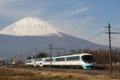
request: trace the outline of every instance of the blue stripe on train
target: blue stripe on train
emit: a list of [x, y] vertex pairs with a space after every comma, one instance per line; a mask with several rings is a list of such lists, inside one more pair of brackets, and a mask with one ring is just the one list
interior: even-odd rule
[[83, 64], [82, 67], [84, 69], [93, 69], [94, 67], [94, 65], [92, 64]]

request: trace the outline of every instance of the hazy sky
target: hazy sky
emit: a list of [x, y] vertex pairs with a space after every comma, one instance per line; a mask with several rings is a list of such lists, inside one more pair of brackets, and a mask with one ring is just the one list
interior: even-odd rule
[[[87, 40], [105, 30], [105, 26], [108, 26], [108, 23], [110, 23], [112, 27], [111, 31], [112, 30], [114, 32], [120, 32], [120, 0], [0, 0], [0, 29], [2, 29], [6, 27], [23, 18], [28, 17], [37, 17], [46, 21], [47, 21], [56, 27], [57, 27], [64, 31], [73, 35], [74, 36]], [[108, 34], [105, 34], [105, 32], [91, 40], [90, 41], [104, 45], [108, 45]], [[120, 37], [119, 39], [120, 34], [113, 34], [111, 38], [112, 40], [112, 46], [116, 46], [120, 47]], [[109, 29], [106, 29], [106, 33], [107, 31]], [[117, 31], [116, 29], [117, 27]]]

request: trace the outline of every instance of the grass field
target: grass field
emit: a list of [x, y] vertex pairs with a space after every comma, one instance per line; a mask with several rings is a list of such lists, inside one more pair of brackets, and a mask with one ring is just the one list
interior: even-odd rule
[[116, 79], [110, 79], [103, 76], [98, 76], [100, 75], [96, 76], [92, 76], [83, 74], [73, 73], [62, 73], [58, 72], [54, 73], [56, 72], [52, 72], [38, 71], [28, 70], [14, 69], [4, 68], [0, 68], [0, 80], [118, 80]]

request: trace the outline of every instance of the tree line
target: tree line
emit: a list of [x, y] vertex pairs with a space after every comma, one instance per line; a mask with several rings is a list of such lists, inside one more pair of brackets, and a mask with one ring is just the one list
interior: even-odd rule
[[[94, 61], [98, 64], [109, 64], [109, 50], [103, 49], [101, 49], [101, 48], [97, 50], [93, 50], [89, 49], [85, 48], [87, 49], [80, 49], [76, 51], [75, 50], [73, 54], [79, 54], [84, 52], [85, 53], [90, 53], [93, 57]], [[112, 63], [115, 63], [120, 62], [120, 49], [116, 49], [118, 48], [114, 49], [111, 51], [112, 61]], [[36, 54], [36, 58], [41, 58], [47, 57], [51, 56], [47, 53], [43, 52], [39, 52], [37, 56]], [[69, 55], [72, 53], [69, 53], [65, 54], [61, 54], [61, 56], [64, 55]], [[31, 59], [31, 57], [26, 58], [29, 59]], [[33, 57], [34, 59], [34, 56]]]
[[[83, 49], [84, 50], [80, 49], [76, 52], [79, 53], [83, 53], [81, 52], [88, 53], [92, 54], [92, 55], [94, 59], [94, 62], [95, 60], [97, 64], [109, 64], [109, 50], [99, 48], [101, 49], [97, 50]], [[111, 50], [112, 62], [113, 63], [115, 63], [120, 62], [120, 49], [116, 49], [118, 48]]]

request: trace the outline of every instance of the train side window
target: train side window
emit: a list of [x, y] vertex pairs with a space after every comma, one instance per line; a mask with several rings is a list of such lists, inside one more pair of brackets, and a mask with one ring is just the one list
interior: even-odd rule
[[65, 58], [56, 58], [56, 61], [65, 61]]
[[45, 62], [50, 62], [50, 59], [46, 59]]
[[32, 61], [26, 61], [26, 63], [30, 63]]
[[[45, 62], [50, 62], [50, 59], [46, 59]], [[53, 59], [52, 60], [53, 62]]]
[[41, 61], [41, 59], [38, 59], [38, 61]]
[[75, 56], [71, 57], [67, 57], [66, 61], [67, 60], [68, 61], [75, 60], [79, 60], [79, 56]]

